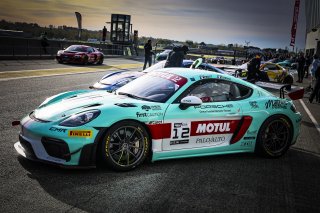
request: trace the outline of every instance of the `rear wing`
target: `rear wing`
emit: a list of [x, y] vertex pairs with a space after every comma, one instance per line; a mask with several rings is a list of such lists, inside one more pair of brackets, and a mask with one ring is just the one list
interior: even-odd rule
[[258, 82], [253, 82], [254, 84], [267, 90], [275, 91], [279, 91], [280, 93], [280, 98], [285, 98], [285, 94], [287, 94], [291, 100], [295, 100], [302, 99], [304, 95], [304, 88], [302, 87], [292, 85], [288, 84], [283, 84], [267, 82], [257, 81]]

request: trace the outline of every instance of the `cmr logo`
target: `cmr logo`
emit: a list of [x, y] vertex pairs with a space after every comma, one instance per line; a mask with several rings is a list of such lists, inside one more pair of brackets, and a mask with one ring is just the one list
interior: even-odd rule
[[90, 130], [69, 130], [68, 132], [68, 136], [71, 137], [79, 137], [88, 138], [92, 137], [92, 131]]
[[192, 122], [191, 125], [191, 136], [202, 135], [221, 134], [233, 133], [235, 130], [239, 122], [239, 120], [218, 120], [216, 121], [204, 121]]

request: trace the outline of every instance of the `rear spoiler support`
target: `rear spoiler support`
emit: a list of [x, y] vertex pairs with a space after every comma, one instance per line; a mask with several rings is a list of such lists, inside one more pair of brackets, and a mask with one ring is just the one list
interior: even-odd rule
[[292, 85], [288, 84], [282, 84], [258, 81], [254, 83], [258, 86], [268, 90], [279, 91], [280, 93], [280, 98], [285, 98], [285, 94], [287, 94], [291, 100], [295, 100], [302, 99], [304, 95], [304, 88], [302, 87]]

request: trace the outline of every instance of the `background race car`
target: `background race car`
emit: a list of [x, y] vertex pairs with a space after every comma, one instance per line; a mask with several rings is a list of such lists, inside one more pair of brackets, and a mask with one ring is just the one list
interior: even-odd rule
[[37, 108], [19, 122], [15, 121], [14, 125], [20, 123], [21, 129], [18, 142], [14, 146], [19, 154], [29, 159], [58, 165], [66, 167], [94, 167], [98, 158], [103, 164], [120, 171], [133, 169], [139, 165], [149, 156], [154, 161], [177, 158], [195, 157], [224, 154], [254, 152], [264, 156], [276, 158], [285, 154], [291, 145], [295, 143], [300, 131], [301, 114], [296, 109], [291, 100], [276, 97], [265, 90], [250, 83], [228, 75], [208, 71], [180, 68], [170, 68], [155, 72], [150, 72], [136, 79], [118, 90], [115, 94], [100, 90], [86, 90], [67, 92], [48, 98]]
[[[288, 72], [288, 70], [275, 63], [270, 63], [268, 62], [261, 65], [260, 68], [261, 73], [259, 75], [259, 80], [262, 81], [271, 81], [279, 83], [288, 84], [292, 84], [293, 82], [293, 78], [292, 74]], [[238, 77], [246, 78], [247, 76], [247, 70], [245, 69], [239, 69], [237, 70], [236, 71], [236, 75], [240, 76]]]
[[71, 63], [86, 64], [90, 63], [91, 64], [95, 63], [98, 64], [103, 64], [104, 58], [104, 56], [102, 52], [101, 52], [97, 49], [93, 47], [82, 45], [73, 45], [66, 48], [68, 49], [63, 50], [59, 50], [57, 53], [56, 59], [58, 63]]
[[[92, 89], [101, 89], [106, 90], [110, 92], [112, 92], [125, 85], [131, 81], [149, 72], [156, 71], [161, 69], [164, 68], [165, 62], [166, 61], [161, 61], [143, 71], [134, 72], [130, 71], [122, 72], [124, 71], [110, 73], [104, 76], [97, 82], [92, 86], [89, 87]], [[201, 62], [197, 67], [197, 69], [207, 70], [224, 74], [225, 72], [222, 70], [211, 65], [207, 63], [203, 63]], [[183, 60], [183, 66], [181, 67], [188, 68], [194, 63], [194, 61], [190, 60]]]

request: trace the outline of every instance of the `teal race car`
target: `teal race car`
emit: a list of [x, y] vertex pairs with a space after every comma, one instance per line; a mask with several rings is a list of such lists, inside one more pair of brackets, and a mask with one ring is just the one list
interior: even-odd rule
[[113, 93], [105, 91], [83, 90], [62, 93], [46, 99], [41, 105], [20, 121], [14, 121], [12, 125], [20, 125], [19, 141], [14, 144], [16, 151], [21, 155], [29, 159], [53, 164], [65, 167], [95, 167], [98, 162], [105, 164], [116, 170], [125, 171], [136, 167], [148, 158], [152, 161], [168, 159], [205, 156], [236, 153], [250, 153], [255, 152], [264, 156], [275, 158], [285, 154], [289, 147], [296, 142], [300, 131], [301, 117], [292, 100], [278, 97], [255, 85], [232, 76], [208, 71], [183, 68], [167, 68], [157, 72], [151, 72], [131, 82]]

